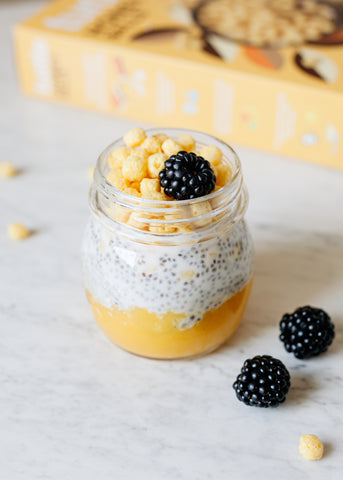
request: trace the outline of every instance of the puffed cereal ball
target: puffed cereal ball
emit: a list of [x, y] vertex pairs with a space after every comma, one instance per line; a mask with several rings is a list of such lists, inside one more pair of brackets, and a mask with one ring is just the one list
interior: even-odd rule
[[183, 149], [189, 152], [190, 151], [194, 150], [196, 145], [195, 142], [195, 140], [189, 135], [185, 134], [180, 136], [177, 141]]
[[158, 179], [155, 179], [145, 178], [141, 181], [140, 186], [140, 190], [142, 194], [142, 195], [144, 199], [146, 195], [150, 195], [151, 192], [160, 192], [160, 183]]
[[168, 136], [167, 135], [162, 133], [158, 133], [158, 134], [153, 135], [153, 139], [154, 138], [158, 141], [161, 146], [163, 142], [168, 139]]
[[158, 153], [151, 155], [148, 159], [148, 172], [150, 177], [153, 178], [158, 178], [159, 172], [164, 168], [164, 164], [168, 157], [166, 154], [162, 153]]
[[170, 157], [171, 155], [175, 155], [176, 154], [183, 149], [182, 148], [177, 142], [176, 142], [172, 139], [169, 138], [163, 142], [161, 147], [163, 152]]
[[168, 201], [171, 199], [165, 195], [164, 192], [159, 192], [149, 191], [151, 192], [147, 192], [143, 195], [143, 198], [150, 200], [159, 201], [159, 202], [164, 201]]
[[323, 444], [319, 438], [315, 435], [311, 434], [307, 434], [300, 437], [299, 452], [305, 459], [310, 460], [318, 460], [322, 458], [324, 452], [324, 448]]
[[114, 205], [113, 211], [113, 215], [115, 219], [122, 223], [126, 223], [128, 220], [131, 213], [129, 209], [120, 205]]
[[146, 134], [144, 130], [141, 128], [135, 128], [127, 132], [124, 136], [124, 141], [127, 146], [132, 148], [137, 146], [141, 144], [144, 140], [146, 138]]
[[208, 145], [209, 146], [205, 146], [202, 148], [200, 153], [202, 157], [212, 163], [216, 166], [220, 164], [223, 155], [221, 150], [217, 147], [216, 146]]
[[135, 181], [139, 182], [147, 176], [147, 163], [145, 159], [133, 154], [123, 161], [122, 172], [125, 180], [131, 182], [135, 182]]
[[107, 175], [107, 179], [109, 183], [110, 183], [117, 188], [121, 190], [124, 190], [127, 186], [127, 185], [121, 170], [113, 170]]
[[128, 187], [133, 188], [139, 191], [137, 192], [140, 192], [140, 182], [136, 181], [134, 182], [130, 182], [128, 186]]
[[15, 224], [10, 224], [8, 227], [8, 234], [11, 239], [16, 240], [21, 240], [25, 239], [30, 236], [30, 232], [23, 224], [17, 223], [13, 223]]
[[161, 144], [158, 140], [158, 139], [151, 137], [146, 137], [140, 146], [140, 148], [144, 150], [150, 154], [154, 154], [155, 153], [160, 152], [160, 148]]
[[7, 178], [13, 177], [14, 176], [18, 173], [16, 169], [11, 162], [1, 162], [0, 165], [0, 177]]
[[146, 150], [140, 147], [138, 149], [134, 150], [133, 154], [146, 160], [147, 160], [150, 155], [150, 153]]
[[130, 187], [126, 187], [123, 191], [126, 193], [135, 197], [141, 197], [141, 193], [136, 188]]
[[151, 223], [149, 226], [149, 231], [153, 233], [160, 234], [171, 233], [175, 233], [177, 230], [175, 226], [167, 224], [155, 223]]
[[210, 203], [207, 201], [203, 202], [201, 202], [192, 204], [191, 206], [192, 216], [196, 216], [195, 217], [203, 215], [212, 211], [212, 209]]
[[108, 161], [109, 165], [112, 169], [121, 168], [122, 166], [123, 161], [131, 154], [131, 149], [127, 147], [123, 146], [121, 146], [114, 150], [111, 154]]
[[232, 174], [231, 170], [229, 166], [224, 164], [222, 164], [215, 167], [216, 171], [217, 184], [223, 186], [227, 184], [230, 180], [232, 176]]
[[[207, 200], [206, 202], [202, 202], [193, 204], [191, 206], [192, 216], [195, 217], [199, 217], [208, 213], [212, 211], [212, 209], [210, 204]], [[207, 218], [205, 219], [197, 220], [195, 224], [199, 227], [207, 225], [212, 222], [211, 218]]]
[[132, 212], [129, 217], [130, 218], [126, 221], [128, 225], [138, 229], [148, 231], [149, 229], [149, 225], [146, 221], [145, 219], [149, 219], [150, 215], [146, 213], [142, 212]]

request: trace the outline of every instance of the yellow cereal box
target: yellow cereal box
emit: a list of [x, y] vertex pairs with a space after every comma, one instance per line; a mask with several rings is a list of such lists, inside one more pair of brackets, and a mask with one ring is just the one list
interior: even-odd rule
[[235, 142], [336, 167], [343, 168], [343, 0], [243, 0], [104, 0], [58, 0], [49, 4], [39, 13], [18, 25], [15, 30], [16, 55], [21, 85], [24, 91], [46, 99], [64, 102], [160, 125], [192, 128], [211, 133], [229, 142]]

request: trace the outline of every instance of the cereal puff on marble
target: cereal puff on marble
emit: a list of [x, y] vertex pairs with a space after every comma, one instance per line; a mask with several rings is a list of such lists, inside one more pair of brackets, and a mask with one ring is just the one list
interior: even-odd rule
[[14, 240], [22, 240], [28, 238], [31, 234], [30, 230], [24, 225], [20, 223], [14, 223], [9, 225], [7, 230], [8, 232], [9, 237]]
[[311, 461], [314, 460], [318, 460], [322, 458], [324, 451], [324, 447], [321, 441], [316, 435], [312, 434], [307, 434], [300, 437], [299, 451], [302, 456], [306, 459]]
[[6, 178], [10, 178], [15, 176], [18, 172], [17, 170], [11, 162], [1, 162], [0, 165], [0, 177]]

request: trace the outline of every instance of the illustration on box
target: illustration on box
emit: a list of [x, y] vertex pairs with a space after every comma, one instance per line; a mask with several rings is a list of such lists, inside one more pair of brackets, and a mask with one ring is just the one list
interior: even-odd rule
[[338, 77], [338, 67], [332, 58], [312, 47], [321, 46], [331, 46], [343, 44], [343, 2], [332, 1], [320, 2], [313, 0], [247, 0], [243, 2], [239, 0], [183, 0], [172, 3], [169, 9], [169, 15], [172, 21], [179, 23], [180, 27], [170, 26], [150, 28], [134, 36], [133, 40], [143, 42], [173, 42], [175, 49], [202, 51], [215, 56], [227, 62], [232, 62], [241, 53], [252, 62], [262, 67], [276, 70], [281, 69], [285, 61], [284, 47], [296, 47], [293, 62], [303, 72], [318, 78], [328, 83], [334, 83]]
[[130, 73], [127, 70], [124, 59], [122, 57], [116, 56], [113, 61], [114, 70], [116, 74], [116, 82], [112, 85], [111, 92], [111, 99], [115, 106], [120, 111], [125, 111], [128, 105], [128, 93], [133, 92], [138, 97], [144, 97], [146, 94], [146, 81], [147, 75], [145, 71], [141, 69], [137, 69]]

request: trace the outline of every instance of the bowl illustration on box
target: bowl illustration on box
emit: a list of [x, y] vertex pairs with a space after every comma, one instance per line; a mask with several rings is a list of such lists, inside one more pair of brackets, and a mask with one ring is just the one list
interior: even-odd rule
[[[133, 40], [156, 43], [167, 42], [180, 51], [197, 51], [209, 54], [230, 63], [235, 60], [240, 53], [251, 62], [263, 68], [275, 70], [281, 69], [286, 60], [283, 49], [288, 47], [300, 49], [303, 45], [324, 46], [343, 44], [343, 4], [332, 1], [305, 0], [230, 0], [183, 0], [170, 3], [169, 15], [174, 24], [155, 27], [136, 34]], [[302, 72], [330, 83], [334, 81], [332, 75], [322, 75], [312, 68], [306, 68], [298, 58], [303, 54], [299, 50], [294, 52], [294, 62]]]
[[242, 44], [265, 48], [276, 48], [307, 43], [325, 43], [325, 38], [337, 32], [340, 28], [340, 20], [338, 10], [328, 3], [314, 0], [244, 0], [207, 0], [202, 2], [194, 9], [193, 14], [196, 23], [206, 32], [213, 33]]

